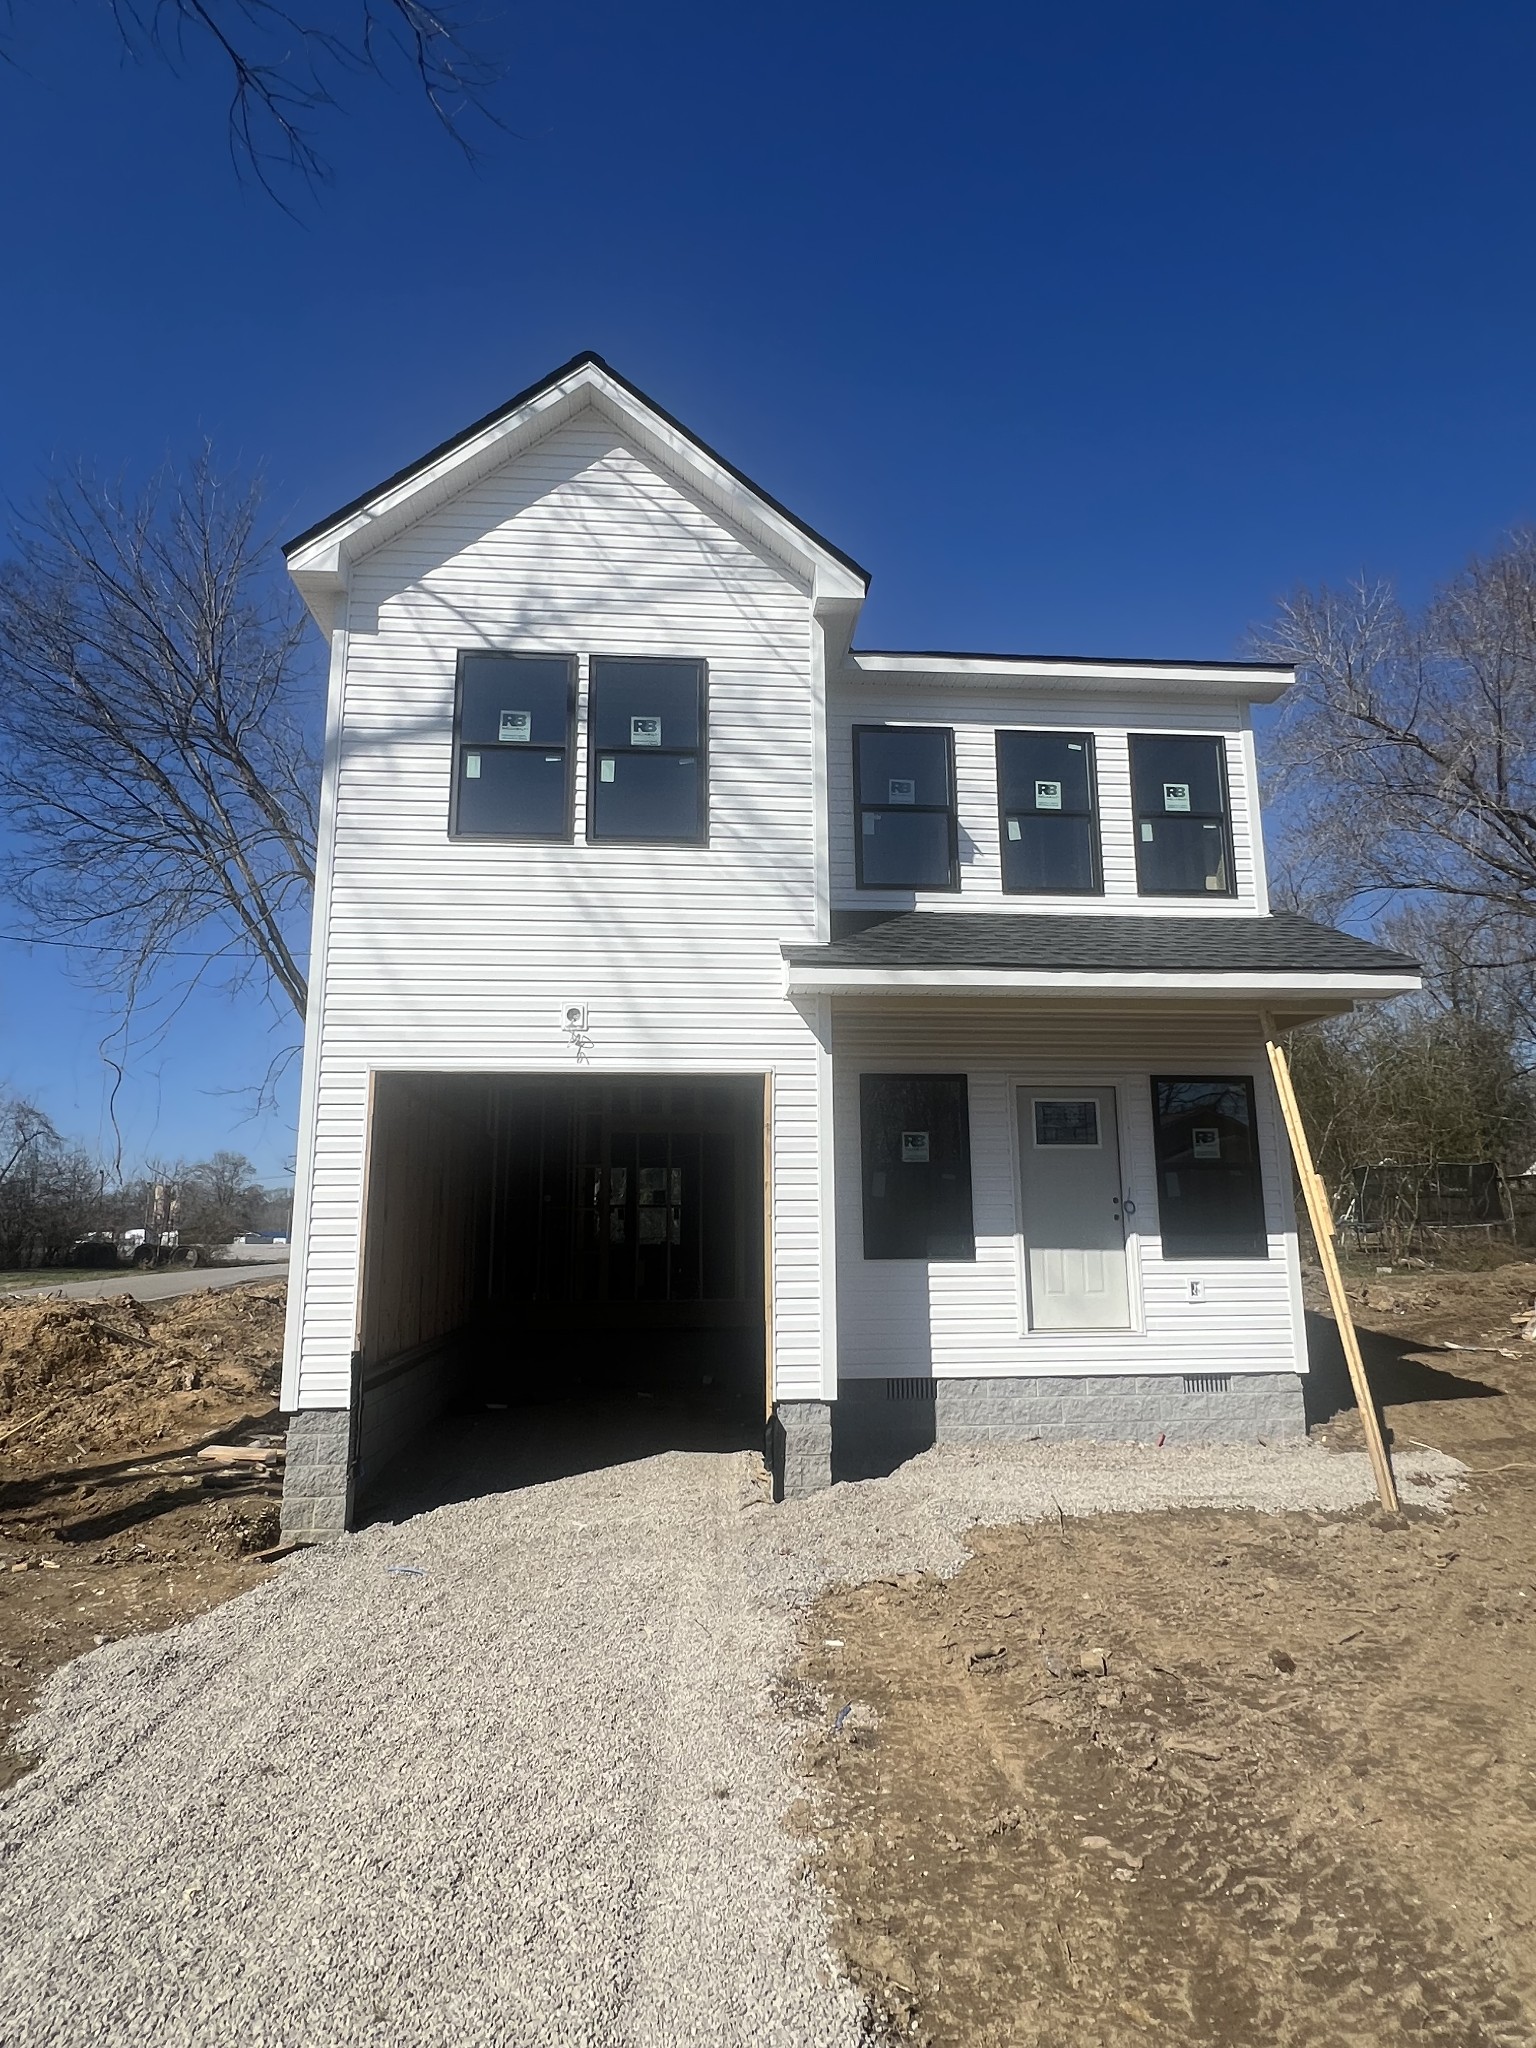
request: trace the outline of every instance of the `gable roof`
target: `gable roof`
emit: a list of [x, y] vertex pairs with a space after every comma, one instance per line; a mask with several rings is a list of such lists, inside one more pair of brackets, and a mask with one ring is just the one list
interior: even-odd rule
[[811, 587], [819, 617], [841, 621], [829, 645], [829, 665], [846, 681], [916, 679], [938, 684], [1023, 685], [1111, 680], [1130, 689], [1185, 688], [1258, 702], [1275, 700], [1293, 681], [1293, 670], [1261, 662], [1165, 660], [907, 650], [850, 649], [854, 621], [870, 582], [870, 572], [747, 476], [593, 351], [583, 351], [468, 426], [295, 535], [282, 548], [290, 573], [321, 628], [329, 634], [344, 603], [348, 566], [587, 408], [593, 406], [663, 469], [684, 480], [701, 500]]
[[870, 584], [869, 572], [775, 499], [596, 354], [587, 350], [292, 538], [282, 548], [289, 569], [323, 626], [339, 593], [343, 561], [368, 551], [561, 424], [586, 405], [595, 405], [667, 466], [684, 472], [706, 501], [813, 581], [827, 586], [826, 595], [858, 603]]

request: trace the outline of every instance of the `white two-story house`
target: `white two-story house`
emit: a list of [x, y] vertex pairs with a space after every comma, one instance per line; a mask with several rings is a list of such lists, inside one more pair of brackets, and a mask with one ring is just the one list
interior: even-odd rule
[[1268, 907], [1250, 713], [1291, 681], [1276, 667], [855, 649], [867, 574], [595, 357], [583, 356], [297, 538], [286, 559], [332, 650], [284, 1397], [291, 1418], [285, 1525], [292, 1537], [334, 1533], [443, 1408], [590, 1396], [666, 1400], [767, 1418], [785, 1492], [879, 1470], [935, 1437], [1283, 1438], [1301, 1433], [1306, 1353], [1288, 1158], [1264, 1057], [1265, 1033], [1417, 986], [1413, 962]]

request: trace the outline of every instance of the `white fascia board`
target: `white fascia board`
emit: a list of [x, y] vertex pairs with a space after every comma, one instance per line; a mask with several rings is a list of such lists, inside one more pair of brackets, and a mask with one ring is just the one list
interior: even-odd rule
[[1166, 690], [1173, 684], [1181, 690], [1265, 703], [1275, 701], [1295, 680], [1291, 668], [1263, 668], [1183, 663], [1138, 663], [1080, 658], [953, 656], [896, 653], [874, 654], [853, 650], [837, 677], [841, 683], [910, 678], [917, 680], [997, 687], [1089, 683], [1102, 688], [1137, 692]]
[[353, 562], [411, 524], [416, 517], [460, 491], [485, 472], [519, 452], [563, 420], [571, 410], [571, 394], [590, 379], [590, 370], [581, 370], [559, 386], [550, 389], [471, 439], [452, 448], [429, 467], [417, 470], [390, 489], [381, 492], [351, 516], [333, 524], [286, 558], [295, 580], [312, 571], [322, 571], [344, 560]]
[[821, 598], [864, 599], [864, 582], [674, 427], [644, 407], [590, 363], [505, 417], [377, 496], [345, 520], [338, 521], [288, 557], [288, 568], [309, 602], [306, 579], [356, 561], [509, 460], [514, 459], [590, 404], [738, 527], [795, 572]]
[[852, 600], [861, 604], [867, 592], [863, 581], [827, 551], [817, 547], [803, 532], [725, 468], [704, 454], [691, 439], [645, 408], [594, 369], [582, 373], [590, 379], [600, 408], [675, 474], [692, 483], [719, 512], [750, 537], [757, 538], [803, 577], [820, 604], [830, 599]]
[[787, 963], [787, 992], [792, 995], [922, 994], [960, 997], [1095, 994], [1111, 997], [1173, 999], [1208, 998], [1226, 1000], [1322, 999], [1347, 1003], [1380, 1000], [1418, 991], [1423, 984], [1417, 975], [1230, 971], [1193, 973], [1032, 969], [858, 968]]

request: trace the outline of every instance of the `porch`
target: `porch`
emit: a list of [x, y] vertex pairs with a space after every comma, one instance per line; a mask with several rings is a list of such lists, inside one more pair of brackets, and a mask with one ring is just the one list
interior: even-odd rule
[[791, 999], [821, 1008], [833, 1049], [836, 1180], [837, 1400], [822, 1413], [779, 1411], [787, 1434], [804, 1427], [838, 1477], [881, 1468], [901, 1445], [1027, 1437], [1181, 1441], [1283, 1440], [1304, 1434], [1302, 1379], [1308, 1368], [1289, 1151], [1265, 1049], [1269, 1033], [1418, 986], [1411, 960], [1292, 915], [969, 912], [836, 913], [831, 943], [784, 947]]

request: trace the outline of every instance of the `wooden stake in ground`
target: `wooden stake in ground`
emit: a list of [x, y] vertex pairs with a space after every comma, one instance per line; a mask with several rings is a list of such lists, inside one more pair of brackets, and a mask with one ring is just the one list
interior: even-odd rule
[[1265, 1017], [1266, 1048], [1352, 1384], [1365, 1433], [1366, 1444], [1381, 1504], [1388, 1513], [1399, 1513], [1400, 1504], [1345, 1289], [1335, 1246], [1335, 1225], [1326, 1189], [1314, 1166], [1310, 1146], [1294, 1092], [1285, 1051], [1276, 1036], [1271, 1018]]

